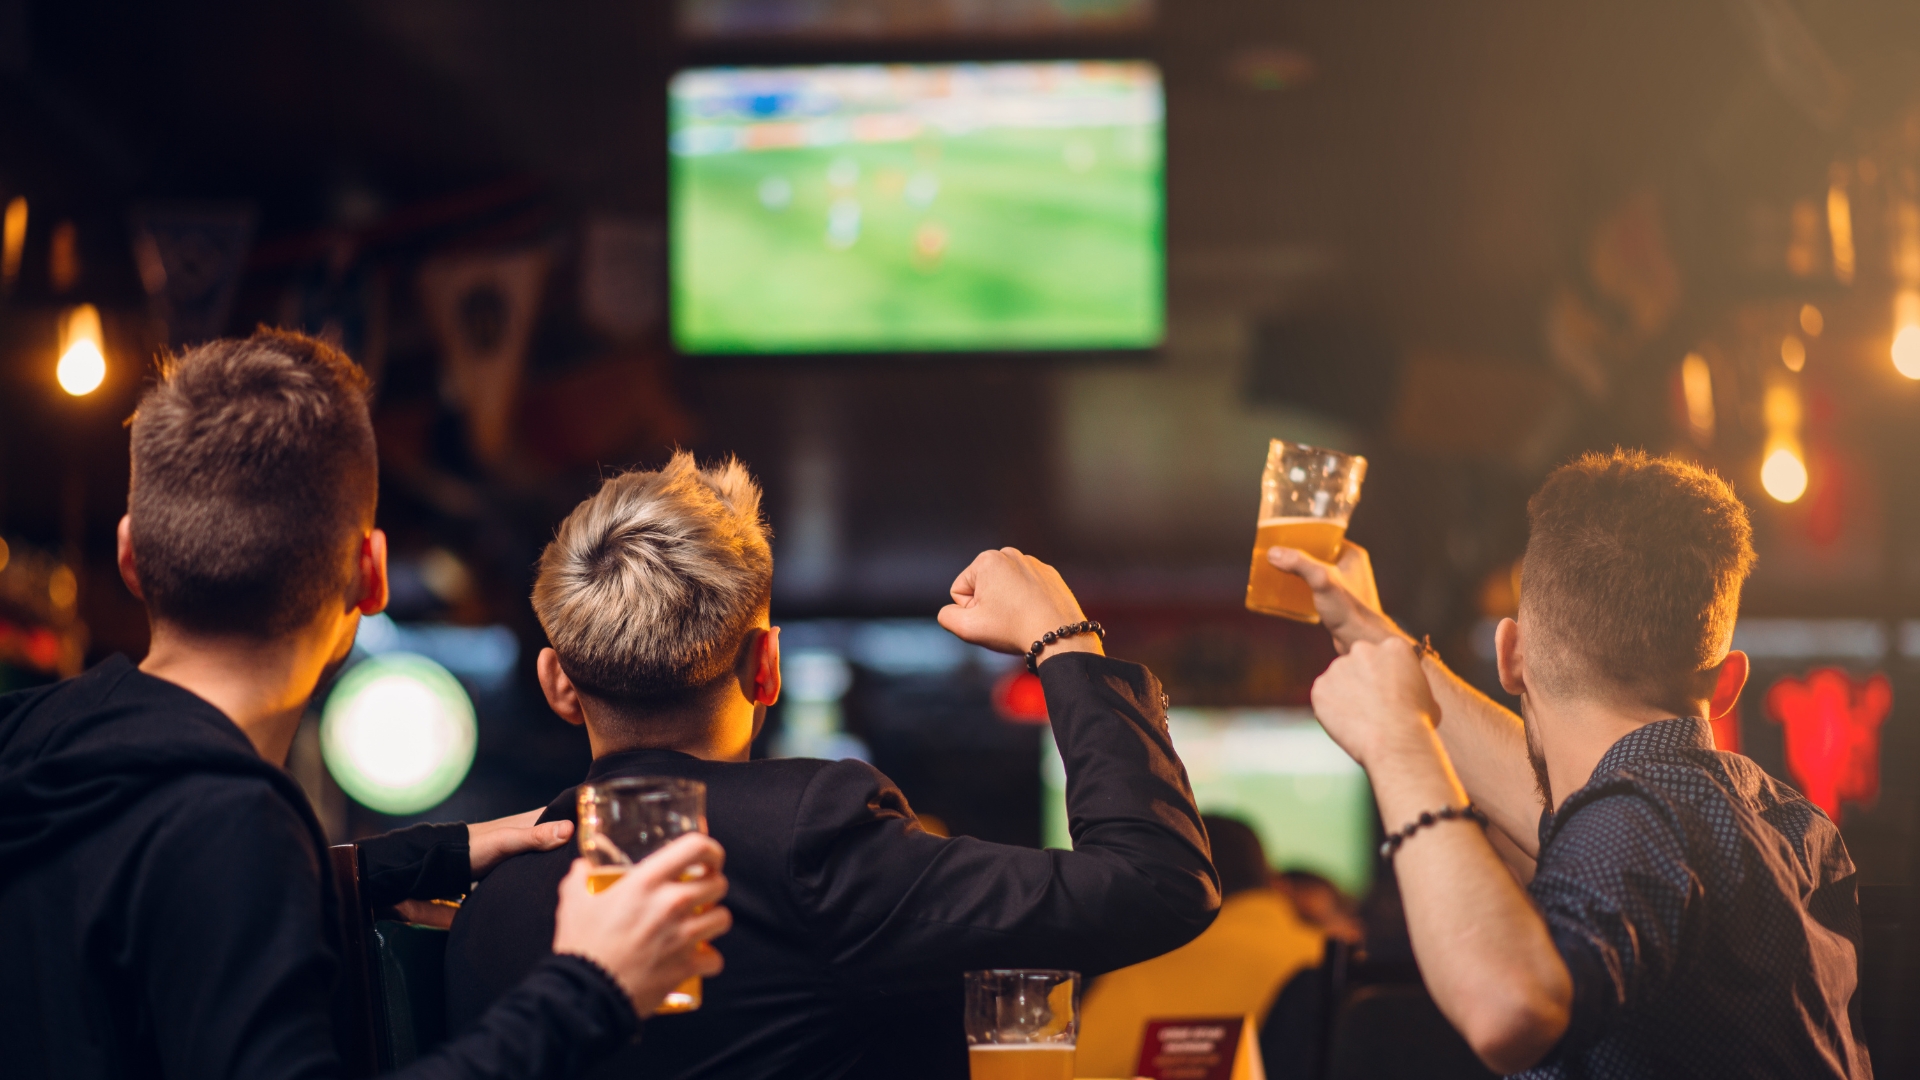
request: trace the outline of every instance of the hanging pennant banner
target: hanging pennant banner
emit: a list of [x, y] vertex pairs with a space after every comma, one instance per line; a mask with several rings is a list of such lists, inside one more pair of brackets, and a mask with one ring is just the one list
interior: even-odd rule
[[441, 385], [444, 400], [465, 415], [472, 451], [482, 464], [497, 465], [510, 449], [513, 416], [528, 348], [550, 264], [550, 254], [543, 248], [510, 254], [449, 256], [428, 261], [420, 271], [419, 284], [428, 319], [441, 345], [443, 363]]
[[154, 204], [135, 208], [130, 219], [134, 258], [154, 316], [165, 324], [168, 344], [179, 346], [210, 340], [225, 332], [234, 296], [245, 269], [255, 227], [255, 211], [248, 204]]
[[582, 237], [580, 271], [580, 300], [582, 317], [592, 328], [617, 342], [628, 343], [638, 342], [658, 327], [663, 306], [665, 254], [664, 231], [658, 221], [607, 216], [591, 218], [585, 223]]

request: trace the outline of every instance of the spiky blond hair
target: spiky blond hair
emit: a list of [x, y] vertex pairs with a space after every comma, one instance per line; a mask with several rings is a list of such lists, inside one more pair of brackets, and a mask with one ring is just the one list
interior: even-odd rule
[[541, 558], [531, 601], [567, 676], [588, 694], [631, 705], [676, 698], [714, 682], [731, 670], [745, 636], [769, 603], [772, 575], [769, 529], [760, 515], [761, 490], [745, 467], [732, 457], [703, 471], [688, 452], [680, 451], [659, 471], [630, 471], [610, 478], [563, 521]]

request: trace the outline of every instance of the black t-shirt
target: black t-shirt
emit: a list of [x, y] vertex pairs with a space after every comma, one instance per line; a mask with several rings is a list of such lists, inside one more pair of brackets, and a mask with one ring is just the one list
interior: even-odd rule
[[[323, 1078], [343, 1075], [331, 1020], [339, 957], [324, 837], [300, 789], [211, 704], [116, 657], [65, 683], [0, 697], [0, 1047], [9, 1077]], [[573, 1075], [631, 1038], [637, 1024], [630, 1005], [610, 978], [583, 959], [562, 956], [538, 969], [467, 1035], [405, 1072], [414, 1077], [556, 1077]], [[374, 902], [460, 892], [467, 877], [464, 826], [416, 828], [362, 845]]]

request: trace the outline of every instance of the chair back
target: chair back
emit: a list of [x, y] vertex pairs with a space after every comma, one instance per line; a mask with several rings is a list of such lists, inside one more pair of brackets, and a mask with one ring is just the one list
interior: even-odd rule
[[412, 924], [373, 909], [361, 894], [357, 845], [347, 844], [330, 848], [343, 948], [341, 985], [335, 1003], [336, 1036], [348, 1077], [372, 1077], [410, 1064], [445, 1040], [444, 962], [447, 930]]
[[1910, 885], [1859, 885], [1858, 890], [1863, 939], [1858, 964], [1858, 987], [1853, 1005], [1859, 1027], [1863, 1031], [1876, 1076], [1910, 1076], [1918, 1062], [1911, 1023], [1920, 989], [1920, 941], [1915, 941], [1914, 928], [1920, 921], [1920, 889]]
[[1326, 1075], [1332, 1080], [1490, 1080], [1494, 1077], [1440, 1011], [1422, 985], [1402, 983], [1381, 983], [1356, 987], [1341, 1005], [1335, 1022]]

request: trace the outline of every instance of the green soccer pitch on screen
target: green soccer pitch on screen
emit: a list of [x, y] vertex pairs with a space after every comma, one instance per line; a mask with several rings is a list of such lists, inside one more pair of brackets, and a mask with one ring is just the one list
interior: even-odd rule
[[1160, 344], [1164, 329], [1164, 105], [1158, 70], [1147, 62], [1074, 62], [707, 68], [677, 74], [670, 91], [670, 220], [672, 329], [676, 347], [686, 354], [803, 354], [1144, 349]]
[[[1168, 729], [1202, 812], [1241, 818], [1259, 834], [1269, 862], [1275, 869], [1307, 869], [1324, 875], [1352, 897], [1364, 896], [1370, 887], [1376, 862], [1375, 811], [1367, 775], [1323, 730], [1308, 709], [1169, 709]], [[1042, 750], [1042, 819], [1044, 843], [1050, 847], [1071, 848], [1065, 800], [1065, 770], [1049, 736]]]

